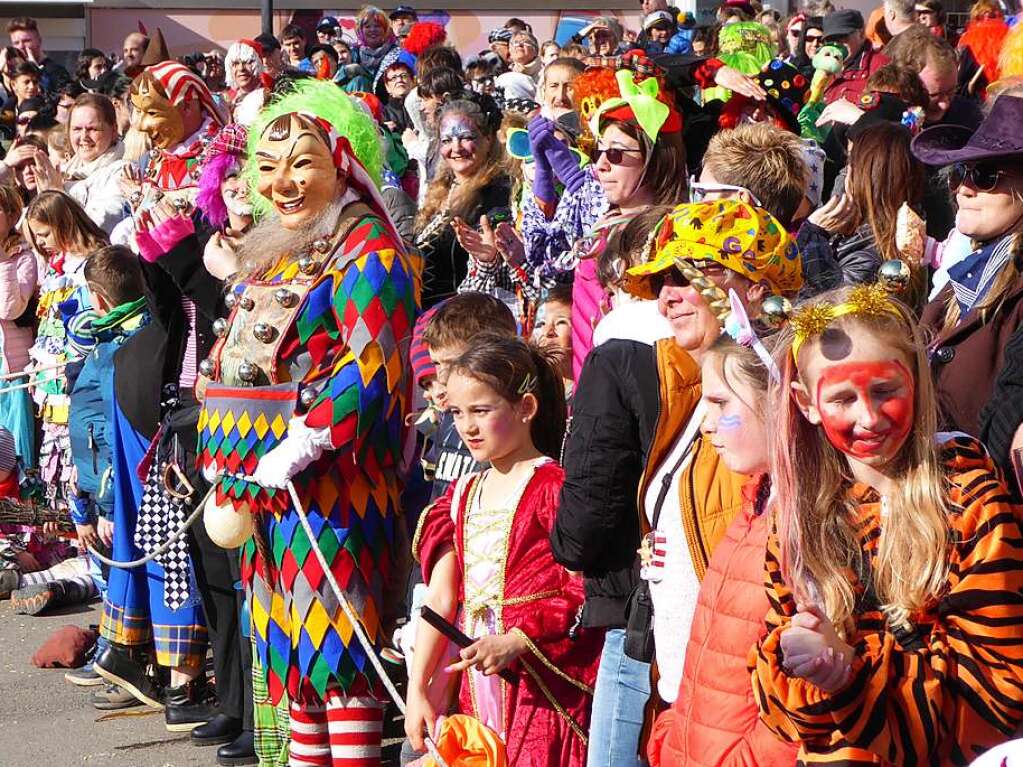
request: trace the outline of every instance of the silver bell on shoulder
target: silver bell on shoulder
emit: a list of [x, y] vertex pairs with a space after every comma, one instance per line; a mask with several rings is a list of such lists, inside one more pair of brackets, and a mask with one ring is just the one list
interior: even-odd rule
[[300, 393], [299, 397], [301, 405], [305, 408], [311, 407], [318, 397], [318, 393], [316, 389], [312, 387], [305, 387]]
[[275, 301], [281, 306], [285, 308], [290, 308], [296, 305], [298, 301], [298, 295], [295, 293], [284, 288], [280, 288], [275, 291], [274, 296]]
[[198, 370], [201, 375], [207, 378], [213, 378], [216, 372], [216, 366], [213, 360], [209, 358], [205, 358], [199, 363]]
[[228, 321], [224, 318], [219, 318], [212, 323], [212, 331], [217, 337], [222, 338], [227, 335], [230, 325]]
[[225, 296], [224, 301], [225, 305], [229, 310], [233, 310], [238, 303], [238, 296], [235, 292], [230, 292]]
[[301, 272], [306, 275], [311, 275], [315, 273], [318, 267], [316, 260], [310, 256], [303, 256], [298, 261], [298, 267]]
[[271, 343], [276, 338], [277, 332], [276, 328], [271, 324], [264, 322], [255, 323], [253, 330], [253, 334], [257, 340], [263, 343]]
[[238, 375], [239, 379], [246, 383], [254, 383], [258, 378], [260, 370], [256, 364], [246, 360], [241, 363], [238, 368]]

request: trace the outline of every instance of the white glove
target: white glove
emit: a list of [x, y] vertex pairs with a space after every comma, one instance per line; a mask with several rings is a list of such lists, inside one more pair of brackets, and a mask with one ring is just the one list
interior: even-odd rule
[[288, 433], [284, 440], [261, 458], [252, 476], [255, 483], [265, 488], [278, 489], [285, 489], [292, 478], [321, 456], [324, 450], [331, 447], [329, 428], [313, 429], [308, 427], [302, 418], [292, 418], [289, 423]]

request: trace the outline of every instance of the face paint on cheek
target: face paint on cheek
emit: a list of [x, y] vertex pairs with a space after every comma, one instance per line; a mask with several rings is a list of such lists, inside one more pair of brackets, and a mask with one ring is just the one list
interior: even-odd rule
[[[857, 458], [892, 457], [902, 445], [912, 426], [915, 409], [915, 383], [912, 374], [900, 361], [852, 363], [831, 366], [822, 374], [817, 387], [817, 406], [825, 433], [832, 444], [842, 452]], [[850, 415], [843, 409], [835, 410], [833, 404], [822, 402], [822, 387], [838, 383], [849, 383], [857, 396], [856, 408], [867, 408], [868, 422], [861, 424], [855, 414]], [[871, 387], [879, 382], [886, 382], [900, 387], [898, 391], [876, 403]]]
[[718, 419], [717, 426], [717, 432], [735, 432], [741, 429], [743, 425], [742, 418], [738, 415], [725, 415]]

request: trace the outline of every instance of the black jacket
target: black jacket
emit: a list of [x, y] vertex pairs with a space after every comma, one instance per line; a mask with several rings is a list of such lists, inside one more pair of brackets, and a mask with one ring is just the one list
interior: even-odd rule
[[223, 284], [207, 272], [202, 260], [205, 245], [212, 231], [197, 225], [197, 233], [187, 237], [153, 264], [140, 260], [146, 284], [146, 295], [152, 321], [124, 344], [115, 355], [115, 393], [117, 403], [133, 427], [146, 437], [153, 438], [162, 417], [160, 404], [164, 385], [178, 383], [187, 340], [189, 324], [180, 300], [184, 294], [196, 304], [197, 362], [205, 358], [215, 341], [211, 323], [223, 313]]
[[593, 349], [587, 358], [575, 389], [571, 427], [564, 456], [565, 477], [556, 520], [550, 539], [555, 559], [568, 569], [584, 572], [586, 596], [583, 625], [595, 627], [624, 627], [626, 602], [638, 582], [639, 512], [637, 506], [638, 489], [656, 427], [659, 405], [656, 354], [652, 346], [632, 341], [613, 340]]

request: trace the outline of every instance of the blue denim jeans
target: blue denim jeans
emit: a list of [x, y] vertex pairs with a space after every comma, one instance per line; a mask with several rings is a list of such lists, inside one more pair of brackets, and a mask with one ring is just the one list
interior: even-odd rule
[[594, 693], [588, 746], [587, 767], [639, 767], [647, 762], [638, 755], [638, 747], [643, 723], [644, 709], [650, 695], [650, 665], [627, 657], [624, 652], [625, 629], [611, 629], [606, 632]]

